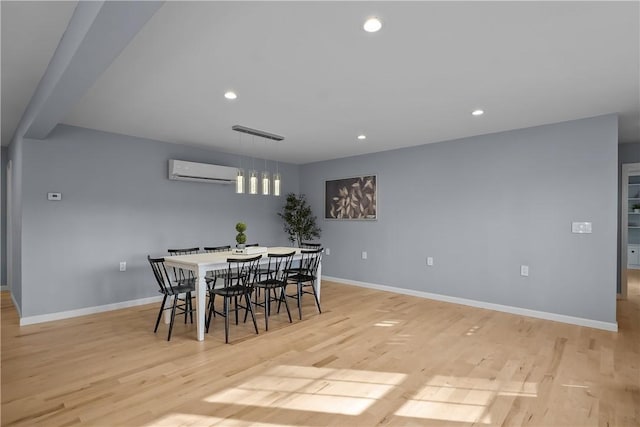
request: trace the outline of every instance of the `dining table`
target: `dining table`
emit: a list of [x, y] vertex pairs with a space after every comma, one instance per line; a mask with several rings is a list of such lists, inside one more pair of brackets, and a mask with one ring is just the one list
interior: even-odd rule
[[[302, 257], [300, 248], [292, 247], [264, 247], [260, 248], [247, 248], [247, 253], [239, 253], [234, 249], [226, 251], [185, 255], [168, 256], [164, 257], [166, 266], [191, 271], [195, 277], [195, 284], [197, 340], [203, 342], [205, 334], [205, 312], [206, 294], [208, 289], [205, 278], [208, 271], [224, 270], [228, 267], [227, 259], [232, 258], [249, 258], [254, 257], [258, 254], [263, 255], [258, 263], [263, 264], [269, 263], [268, 254], [283, 254], [295, 251], [293, 261], [300, 260]], [[321, 261], [318, 268], [314, 285], [319, 301], [321, 288]], [[165, 322], [168, 322], [168, 316], [165, 316]]]

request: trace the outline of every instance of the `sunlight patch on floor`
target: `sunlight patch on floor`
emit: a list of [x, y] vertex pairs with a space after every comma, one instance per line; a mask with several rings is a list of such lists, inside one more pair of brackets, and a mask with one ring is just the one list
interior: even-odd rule
[[390, 327], [394, 326], [399, 323], [399, 321], [393, 320], [386, 320], [374, 324], [374, 326], [381, 327]]
[[242, 427], [246, 426], [257, 427], [296, 427], [292, 425], [266, 423], [251, 421], [247, 421], [229, 418], [223, 418], [204, 415], [181, 413], [172, 413], [150, 423], [144, 425], [144, 427], [165, 427], [188, 426], [206, 426], [219, 425], [235, 427]]
[[252, 406], [320, 412], [347, 415], [359, 415], [390, 391], [396, 385], [405, 379], [406, 374], [370, 371], [280, 365], [237, 386], [223, 390], [206, 398], [205, 402], [236, 404]]
[[498, 396], [537, 397], [537, 383], [525, 382], [492, 380], [480, 378], [458, 377], [436, 375], [423, 388], [394, 413], [398, 416], [459, 422], [466, 422], [488, 424], [492, 423], [491, 416], [488, 410], [490, 406]]

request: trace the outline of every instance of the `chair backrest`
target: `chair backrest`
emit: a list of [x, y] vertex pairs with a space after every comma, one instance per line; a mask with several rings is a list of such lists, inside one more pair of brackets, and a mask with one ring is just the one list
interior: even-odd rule
[[281, 281], [286, 280], [286, 272], [291, 269], [292, 260], [296, 252], [295, 250], [288, 253], [283, 254], [279, 254], [269, 253], [268, 255], [269, 261], [267, 270], [269, 271], [269, 279], [273, 279]]
[[[185, 280], [189, 279], [193, 280], [195, 277], [194, 273], [191, 271], [186, 272], [182, 269], [174, 267], [172, 268], [175, 281]], [[168, 249], [167, 251], [171, 256], [179, 255], [183, 255], [198, 254], [199, 250], [198, 246], [193, 248], [175, 249]]]
[[148, 259], [161, 292], [165, 294], [169, 293], [173, 293], [173, 289], [172, 282], [167, 272], [164, 262], [164, 258], [152, 258], [148, 255]]
[[251, 244], [246, 244], [245, 247], [258, 247], [259, 245], [259, 243], [255, 243]]
[[227, 267], [226, 274], [223, 275], [224, 279], [224, 287], [235, 286], [239, 286], [247, 288], [253, 287], [259, 262], [263, 255], [259, 254], [249, 258], [227, 258]]
[[171, 255], [182, 255], [197, 254], [199, 251], [199, 247], [194, 247], [194, 248], [174, 249], [168, 249], [167, 252]]
[[301, 248], [314, 249], [319, 249], [323, 246], [322, 245], [321, 243], [308, 242], [302, 242], [301, 244]]
[[320, 263], [323, 251], [323, 248], [308, 250], [302, 249], [301, 252], [302, 257], [300, 263], [299, 270], [299, 274], [302, 274], [314, 277], [316, 276], [318, 267]]
[[231, 246], [230, 245], [226, 245], [226, 246], [205, 247], [204, 246], [203, 250], [208, 253], [222, 252], [231, 250]]

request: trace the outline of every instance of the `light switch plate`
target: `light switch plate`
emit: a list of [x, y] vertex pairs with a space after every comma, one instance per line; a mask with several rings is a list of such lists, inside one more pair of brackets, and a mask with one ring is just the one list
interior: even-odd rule
[[61, 193], [57, 192], [51, 192], [47, 193], [47, 199], [51, 201], [60, 201], [62, 197]]
[[584, 234], [585, 233], [592, 233], [592, 223], [590, 222], [572, 222], [572, 233]]

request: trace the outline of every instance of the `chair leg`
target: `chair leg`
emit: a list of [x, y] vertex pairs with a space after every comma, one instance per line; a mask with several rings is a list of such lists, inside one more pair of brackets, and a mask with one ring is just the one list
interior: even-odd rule
[[178, 297], [178, 295], [174, 295], [173, 305], [172, 307], [170, 324], [169, 328], [167, 341], [170, 341], [173, 326], [175, 318], [175, 314]]
[[268, 331], [268, 320], [270, 301], [270, 293], [269, 289], [265, 288], [264, 291], [264, 305], [265, 325], [265, 330]]
[[166, 302], [167, 296], [165, 293], [158, 315], [157, 320], [155, 324], [154, 333], [156, 333], [159, 325], [159, 323], [163, 313], [165, 304]]
[[298, 281], [296, 285], [297, 289], [297, 300], [299, 315], [299, 319], [302, 320], [302, 308], [301, 310], [302, 302], [302, 283]]
[[316, 291], [316, 289], [313, 282], [311, 282], [312, 293], [313, 293], [318, 310], [320, 314], [322, 313], [320, 305]]
[[206, 332], [208, 333], [212, 318], [213, 317], [215, 316], [215, 308], [213, 302], [215, 295], [216, 294], [210, 294], [209, 300], [209, 304], [207, 310], [207, 314], [205, 318], [205, 322]]
[[189, 309], [190, 321], [192, 325], [193, 323], [193, 304], [192, 295], [190, 291], [189, 293]]
[[225, 323], [225, 343], [228, 343], [229, 331], [229, 300], [230, 298], [225, 297], [224, 299], [224, 303]]
[[236, 296], [234, 296], [234, 303], [235, 321], [236, 325], [238, 325], [238, 297]]
[[292, 323], [292, 320], [291, 315], [285, 293], [284, 287], [281, 287], [281, 297], [280, 297], [284, 302], [285, 306], [288, 316], [290, 323]]
[[[248, 310], [251, 314], [251, 315], [256, 333], [257, 335], [258, 333], [258, 329], [256, 319], [251, 304], [251, 299], [249, 294], [245, 294], [245, 297]], [[246, 320], [246, 311], [245, 313], [245, 322]]]
[[251, 298], [251, 294], [249, 293], [250, 294], [245, 294], [245, 301], [248, 297], [247, 307], [245, 307], [245, 313], [243, 321], [243, 323], [246, 323], [248, 314], [248, 310], [251, 309], [250, 304]]

